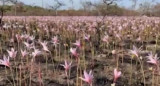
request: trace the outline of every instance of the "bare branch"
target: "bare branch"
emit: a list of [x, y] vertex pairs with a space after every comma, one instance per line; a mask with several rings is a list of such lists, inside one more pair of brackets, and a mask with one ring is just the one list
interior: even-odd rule
[[55, 5], [51, 6], [48, 7], [50, 8], [56, 12], [56, 16], [57, 14], [57, 10], [63, 6], [65, 6], [65, 4], [64, 3], [59, 1], [60, 0], [53, 0], [57, 3]]

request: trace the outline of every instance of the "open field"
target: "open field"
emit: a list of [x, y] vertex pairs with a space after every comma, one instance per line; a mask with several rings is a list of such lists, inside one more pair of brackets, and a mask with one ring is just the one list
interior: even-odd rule
[[160, 86], [160, 72], [159, 67], [160, 45], [160, 18], [156, 17], [148, 17], [144, 16], [140, 17], [104, 17], [106, 18], [93, 16], [89, 17], [82, 16], [80, 17], [65, 17], [61, 16], [53, 17], [46, 16], [40, 17], [26, 16], [17, 17], [9, 16], [5, 16], [3, 25], [0, 29], [0, 73], [0, 86], [112, 86], [133, 86]]

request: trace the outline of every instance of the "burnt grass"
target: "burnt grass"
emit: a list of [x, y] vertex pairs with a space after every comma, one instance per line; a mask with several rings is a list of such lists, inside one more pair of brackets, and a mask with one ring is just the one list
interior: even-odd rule
[[[131, 65], [131, 56], [126, 53], [128, 49], [127, 48], [126, 46], [130, 46], [126, 43], [125, 46], [119, 46], [117, 50], [119, 52], [115, 55], [113, 55], [109, 49], [104, 48], [98, 52], [95, 48], [96, 55], [94, 56], [91, 55], [91, 50], [87, 50], [86, 48], [85, 55], [85, 62], [84, 64], [83, 59], [80, 63], [82, 64], [78, 71], [79, 74], [82, 75], [84, 69], [85, 69], [83, 65], [85, 64], [87, 70], [92, 70], [94, 75], [93, 86], [110, 86], [113, 82], [113, 71], [115, 67], [116, 69], [117, 64], [117, 60], [116, 60], [118, 57], [119, 69], [121, 72], [122, 70], [122, 75], [118, 80], [116, 83], [116, 86], [144, 86], [142, 73], [139, 65], [140, 65], [136, 58], [132, 60], [132, 68], [133, 72], [132, 77], [132, 84], [129, 84]], [[73, 56], [73, 64], [70, 73], [69, 82], [68, 81], [67, 83], [67, 78], [64, 73], [64, 68], [59, 65], [64, 63], [63, 59], [64, 59], [65, 55], [61, 55], [60, 57], [55, 58], [53, 64], [49, 55], [46, 57], [50, 60], [48, 60], [48, 68], [46, 73], [45, 67], [46, 68], [45, 64], [46, 60], [44, 56], [42, 55], [38, 55], [40, 56], [37, 56], [34, 63], [32, 63], [33, 67], [31, 85], [34, 86], [38, 86], [40, 85], [38, 79], [38, 68], [40, 67], [42, 74], [43, 84], [41, 85], [46, 86], [66, 86], [69, 84], [69, 86], [75, 86], [76, 84], [77, 64]], [[21, 72], [21, 77], [23, 80], [21, 81], [21, 85], [24, 86], [28, 86], [30, 80], [29, 79], [29, 71], [31, 72], [30, 68], [31, 66], [31, 62], [28, 63], [30, 64], [26, 64], [26, 60], [22, 58], [23, 63], [20, 63], [20, 59], [18, 57], [16, 61], [11, 60], [12, 66], [13, 71], [19, 73], [17, 72]], [[12, 77], [10, 74], [10, 69], [6, 67], [1, 65], [0, 68], [1, 73], [0, 75], [1, 79], [0, 82], [0, 86], [10, 86], [13, 81]], [[145, 74], [146, 85], [149, 86], [151, 85], [151, 71], [148, 70], [148, 66], [152, 66], [152, 65], [147, 64], [145, 58], [143, 61], [143, 65], [148, 65], [144, 66]], [[17, 77], [20, 77], [19, 74], [15, 74], [15, 81], [16, 83], [20, 83]], [[86, 84], [84, 82], [82, 86], [89, 86]], [[140, 55], [145, 56], [146, 53], [143, 53]], [[128, 44], [130, 44], [129, 41]], [[71, 58], [71, 56], [68, 57]]]
[[[21, 28], [13, 28], [16, 21], [11, 21], [11, 27], [6, 29], [7, 28], [1, 28], [0, 33], [0, 59], [3, 59], [3, 55], [8, 55], [7, 51], [14, 47], [18, 52], [16, 58], [10, 58], [10, 64], [11, 62], [10, 68], [0, 65], [0, 86], [13, 86], [13, 83], [15, 83], [15, 86], [88, 86], [88, 84], [82, 81], [78, 77], [78, 81], [76, 76], [80, 77], [83, 76], [83, 71], [86, 70], [88, 71], [92, 69], [94, 77], [93, 82], [93, 86], [110, 86], [113, 82], [113, 76], [114, 78], [113, 72], [114, 68], [118, 68], [122, 73], [121, 77], [116, 81], [116, 86], [159, 86], [160, 82], [159, 77], [159, 71], [154, 74], [155, 79], [155, 83], [152, 83], [153, 74], [150, 68], [155, 69], [155, 66], [148, 63], [147, 62], [148, 59], [146, 57], [150, 51], [152, 51], [160, 56], [159, 43], [160, 45], [160, 36], [155, 34], [159, 31], [157, 30], [153, 30], [149, 28], [148, 34], [146, 35], [145, 31], [137, 30], [139, 31], [130, 30], [129, 26], [124, 29], [121, 39], [116, 38], [112, 32], [107, 28], [107, 24], [104, 24], [98, 21], [98, 26], [92, 27], [96, 32], [87, 30], [89, 27], [84, 23], [86, 22], [81, 22], [82, 25], [73, 25], [74, 28], [78, 27], [80, 30], [77, 32], [73, 30], [65, 30], [68, 26], [68, 22], [62, 22], [61, 27], [59, 23], [53, 22], [48, 22], [44, 24], [45, 25], [40, 27], [37, 25], [37, 21], [31, 21], [27, 23], [27, 27], [25, 22], [20, 22], [19, 24], [24, 26]], [[27, 40], [28, 44], [29, 43], [34, 43], [36, 48], [42, 51], [41, 55], [36, 56], [34, 60], [32, 56], [28, 55], [23, 59], [20, 52], [21, 49], [27, 49], [23, 43], [27, 39], [21, 39], [20, 41], [16, 38], [16, 34], [27, 34], [35, 36], [35, 41]], [[73, 57], [69, 51], [71, 47], [76, 47], [72, 44], [79, 39], [81, 40], [82, 47], [78, 51], [80, 60], [78, 66], [75, 58]], [[66, 78], [65, 69], [59, 64], [64, 64], [65, 59], [72, 62], [72, 66], [70, 72], [70, 76]], [[129, 52], [133, 47], [134, 44], [137, 48], [141, 47], [141, 52], [139, 52], [139, 56], [141, 56], [141, 64], [139, 61], [137, 57], [132, 58], [132, 56]], [[48, 42], [47, 46], [49, 47], [50, 53], [43, 50], [41, 44], [40, 46], [39, 40], [46, 41]], [[56, 48], [51, 42], [51, 40], [54, 36], [58, 36], [59, 42], [58, 46]], [[101, 39], [104, 35], [106, 31], [110, 38], [108, 43], [102, 41]], [[84, 32], [91, 35], [90, 41], [83, 40], [83, 34]], [[144, 77], [141, 69], [141, 65], [142, 63], [144, 72]], [[140, 40], [135, 40], [139, 35], [142, 39]], [[112, 50], [116, 50], [116, 54], [112, 54]], [[32, 50], [27, 50], [30, 54], [34, 51]], [[48, 32], [43, 28], [48, 28]], [[98, 30], [99, 26], [103, 29]], [[155, 40], [157, 35], [157, 41]], [[90, 21], [89, 23], [94, 24]], [[45, 65], [47, 61], [47, 66]], [[145, 83], [143, 82], [145, 78]], [[155, 45], [157, 46], [155, 49]], [[51, 30], [54, 29], [54, 31]], [[13, 41], [10, 40], [13, 39]]]

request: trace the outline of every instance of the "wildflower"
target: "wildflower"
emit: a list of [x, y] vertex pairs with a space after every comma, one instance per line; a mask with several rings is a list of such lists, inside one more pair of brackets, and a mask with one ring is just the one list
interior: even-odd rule
[[118, 71], [115, 67], [114, 72], [114, 84], [121, 75], [121, 71]]
[[47, 42], [45, 40], [44, 42], [40, 42], [40, 43], [43, 47], [43, 50], [49, 52], [49, 50], [47, 46]]
[[32, 56], [35, 57], [41, 53], [42, 52], [37, 49], [35, 49], [33, 53], [32, 51]]
[[24, 57], [29, 53], [25, 50], [23, 51], [22, 49], [21, 51], [22, 57]]
[[121, 35], [117, 33], [115, 35], [120, 41], [121, 39]]
[[21, 37], [25, 39], [29, 39], [29, 35], [27, 34], [22, 34]]
[[75, 44], [74, 42], [73, 44], [77, 46], [79, 49], [81, 46], [80, 40], [76, 40]]
[[84, 81], [86, 82], [91, 86], [92, 86], [93, 76], [92, 71], [88, 72], [90, 73], [88, 74], [85, 69], [84, 71], [84, 78], [80, 77], [79, 78]]
[[53, 42], [52, 43], [56, 46], [58, 44], [60, 43], [58, 43], [59, 41], [57, 36], [54, 36], [52, 39]]
[[146, 62], [156, 65], [158, 65], [158, 59], [157, 54], [153, 55], [154, 54], [150, 53], [149, 56], [147, 56], [149, 60], [149, 61]]
[[34, 36], [29, 36], [28, 39], [29, 40], [33, 41], [35, 38]]
[[112, 54], [115, 55], [117, 51], [116, 50], [112, 50]]
[[16, 34], [17, 41], [20, 42], [18, 41], [22, 40], [22, 37], [18, 34]]
[[139, 37], [135, 40], [140, 41], [141, 41], [141, 37]]
[[69, 45], [66, 43], [64, 43], [64, 46], [67, 47]]
[[133, 46], [133, 50], [129, 50], [129, 54], [130, 53], [135, 56], [138, 57], [140, 55], [138, 55], [140, 51], [140, 49], [136, 48], [137, 47]]
[[77, 48], [70, 48], [70, 51], [73, 56], [78, 57]]
[[4, 54], [3, 59], [2, 61], [0, 58], [0, 64], [5, 66], [10, 67], [9, 57], [7, 58]]
[[88, 41], [90, 40], [90, 35], [84, 35], [84, 39]]
[[107, 42], [108, 44], [109, 40], [109, 36], [107, 35], [105, 35], [102, 39], [103, 42]]
[[11, 58], [15, 58], [17, 53], [18, 52], [13, 49], [15, 48], [11, 48], [11, 51], [7, 50], [8, 53]]
[[61, 64], [61, 67], [62, 65], [65, 69], [66, 76], [68, 73], [66, 73], [70, 70], [72, 62], [68, 63], [67, 62], [65, 59], [65, 64]]
[[11, 38], [10, 41], [11, 42], [13, 43], [14, 42], [14, 38]]
[[33, 48], [33, 42], [32, 44], [26, 43], [28, 42], [23, 42], [25, 46], [29, 49]]

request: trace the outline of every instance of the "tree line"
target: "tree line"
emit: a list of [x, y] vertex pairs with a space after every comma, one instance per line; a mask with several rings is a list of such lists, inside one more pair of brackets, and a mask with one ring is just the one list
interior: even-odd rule
[[[15, 0], [0, 0], [0, 2], [3, 4], [0, 6], [0, 10], [1, 16], [5, 15], [16, 16], [137, 16], [141, 15], [152, 16], [160, 16], [160, 3], [157, 3], [153, 5], [151, 2], [147, 1], [142, 3], [138, 5], [138, 8], [136, 8], [137, 2], [139, 0], [131, 0], [133, 3], [132, 8], [128, 8], [122, 7], [116, 4], [120, 0], [101, 0], [97, 3], [94, 3], [90, 1], [81, 2], [82, 8], [76, 10], [73, 8], [72, 8], [65, 10], [60, 10], [61, 7], [65, 6], [65, 3], [64, 3], [59, 0], [54, 0], [55, 2], [55, 4], [47, 7], [48, 8], [43, 8], [43, 7], [27, 5], [22, 2]], [[71, 3], [74, 4], [73, 0], [70, 0]]]

